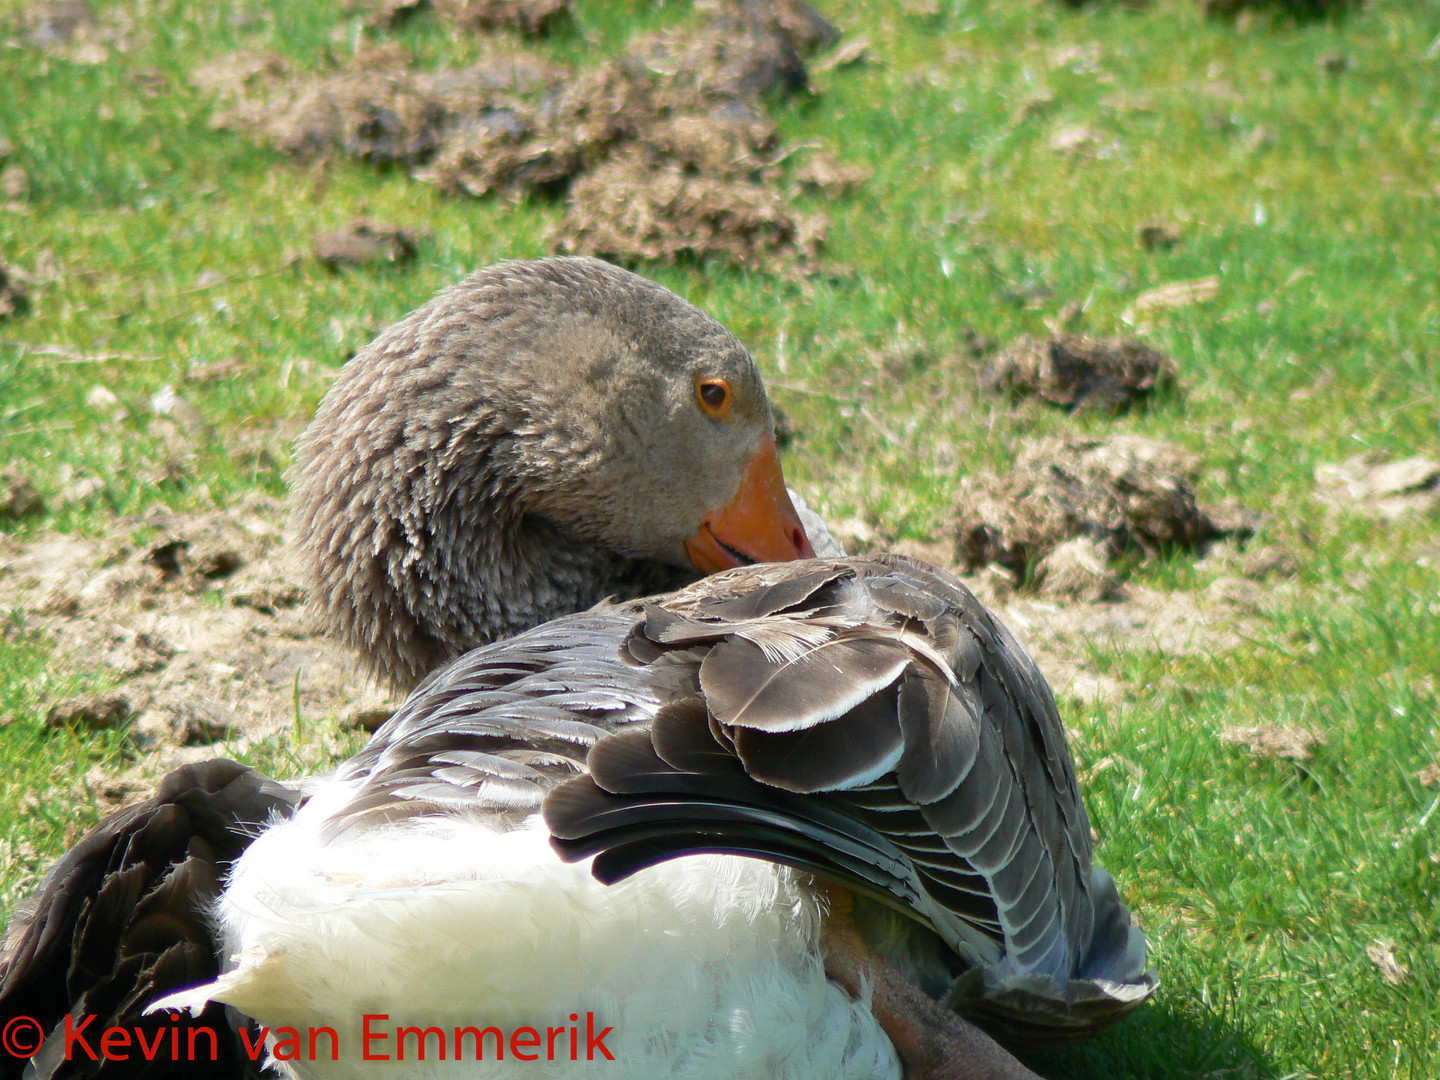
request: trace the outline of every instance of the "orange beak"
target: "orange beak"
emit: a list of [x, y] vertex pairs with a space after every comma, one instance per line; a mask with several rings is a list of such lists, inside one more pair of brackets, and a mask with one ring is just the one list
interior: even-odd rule
[[814, 557], [814, 552], [787, 492], [773, 436], [767, 434], [751, 458], [734, 499], [723, 509], [704, 518], [698, 531], [685, 541], [686, 552], [694, 566], [705, 574], [753, 562], [775, 562]]

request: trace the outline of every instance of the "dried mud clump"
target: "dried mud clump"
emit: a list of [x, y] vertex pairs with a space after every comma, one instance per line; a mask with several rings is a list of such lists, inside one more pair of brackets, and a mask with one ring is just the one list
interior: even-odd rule
[[1158, 391], [1173, 387], [1177, 377], [1174, 363], [1162, 354], [1136, 341], [1123, 339], [1055, 338], [1043, 340], [1026, 334], [1001, 351], [986, 373], [985, 380], [989, 389], [1015, 397], [1037, 396], [1054, 405], [1069, 409], [1093, 408], [1111, 412], [1122, 412]]
[[265, 54], [237, 53], [191, 73], [195, 86], [215, 93], [217, 106], [211, 121], [213, 127], [245, 131], [289, 154], [310, 157], [339, 153], [381, 165], [417, 165], [427, 161], [469, 121], [484, 121], [488, 103], [510, 94], [541, 87], [558, 76], [560, 70], [516, 56], [486, 58], [465, 69], [425, 73], [412, 71], [408, 55], [398, 47], [388, 46], [358, 51], [343, 69], [323, 76], [297, 76], [281, 58]]
[[30, 300], [28, 288], [30, 281], [29, 276], [15, 268], [0, 261], [0, 321], [26, 314], [30, 308]]
[[352, 8], [368, 9], [364, 17], [365, 24], [370, 27], [394, 26], [422, 10], [433, 9], [443, 20], [459, 29], [469, 31], [507, 29], [530, 35], [542, 35], [550, 32], [574, 14], [572, 0], [380, 0], [372, 5], [354, 4]]
[[405, 52], [393, 46], [363, 51], [330, 75], [299, 76], [275, 56], [237, 55], [193, 73], [194, 82], [217, 96], [213, 126], [243, 131], [295, 156], [345, 155], [409, 169], [414, 177], [456, 195], [535, 191], [564, 198], [565, 216], [550, 241], [557, 250], [627, 259], [719, 258], [752, 268], [781, 258], [807, 261], [817, 253], [827, 222], [789, 209], [794, 189], [840, 191], [862, 181], [861, 173], [825, 160], [791, 164], [762, 108], [762, 98], [808, 87], [803, 52], [834, 39], [834, 29], [800, 1], [726, 0], [701, 6], [705, 25], [637, 39], [626, 58], [574, 73], [512, 48], [499, 49], [466, 69], [417, 72]]
[[484, 30], [508, 28], [532, 35], [546, 34], [573, 15], [572, 0], [437, 0], [436, 8], [444, 19], [459, 28], [471, 30]]
[[181, 583], [192, 592], [207, 591], [209, 583], [229, 578], [245, 565], [246, 559], [242, 552], [251, 545], [220, 530], [209, 530], [196, 534], [193, 540], [176, 533], [166, 533], [163, 538], [152, 544], [143, 555], [143, 562], [159, 572], [159, 582], [169, 584]]
[[[630, 63], [681, 85], [688, 84], [713, 98], [755, 99], [772, 92], [784, 94], [807, 90], [810, 81], [801, 55], [820, 43], [809, 28], [783, 16], [780, 8], [800, 5], [778, 5], [760, 0], [713, 0], [698, 6], [709, 24], [698, 32], [681, 30], [647, 36], [632, 45]], [[810, 13], [820, 25], [829, 27], [812, 9]]]
[[[743, 0], [743, 6], [755, 17], [767, 21], [773, 29], [785, 35], [800, 53], [807, 56], [839, 44], [841, 34], [816, 8], [802, 0]], [[697, 7], [703, 10], [721, 7], [726, 0], [701, 0]]]
[[0, 471], [0, 520], [19, 520], [40, 514], [44, 509], [44, 501], [33, 481], [27, 474], [12, 466]]
[[87, 695], [65, 698], [52, 705], [48, 711], [45, 722], [46, 728], [77, 727], [93, 730], [106, 730], [120, 727], [129, 720], [133, 712], [133, 706], [128, 696], [121, 693]]
[[448, 191], [480, 196], [494, 190], [522, 188], [562, 192], [584, 173], [625, 157], [643, 156], [651, 165], [677, 164], [689, 172], [727, 180], [758, 177], [771, 163], [778, 152], [773, 128], [754, 103], [736, 97], [714, 107], [698, 87], [622, 63], [609, 63], [556, 82], [552, 94], [538, 107], [521, 98], [493, 104], [456, 129], [430, 164], [415, 175]]
[[484, 30], [508, 28], [532, 35], [547, 34], [573, 15], [572, 0], [436, 0], [436, 9], [444, 19], [459, 28], [471, 30]]
[[779, 192], [757, 184], [702, 175], [673, 163], [651, 164], [639, 157], [610, 161], [581, 176], [571, 188], [568, 211], [557, 242], [565, 253], [588, 254], [619, 260], [638, 258], [667, 262], [683, 255], [700, 259], [717, 255], [734, 264], [757, 270], [794, 251], [812, 257], [818, 250], [825, 225], [822, 218], [794, 213]]
[[1044, 572], [1038, 576], [1041, 590], [1052, 595], [1091, 602], [1100, 602], [1114, 599], [1120, 594], [1120, 575], [1110, 566], [1111, 558], [1106, 544], [1089, 536], [1078, 536], [1058, 544], [1040, 564]]
[[1130, 552], [1144, 554], [1177, 548], [1202, 551], [1215, 539], [1252, 532], [1254, 523], [1242, 512], [1200, 508], [1191, 483], [1196, 463], [1172, 445], [1129, 435], [1106, 439], [1043, 440], [1024, 449], [1010, 473], [968, 476], [961, 483], [957, 517], [957, 558], [969, 570], [997, 564], [1017, 580], [1066, 595], [1102, 600], [1117, 587], [1108, 565]]
[[414, 231], [361, 219], [355, 221], [336, 231], [319, 233], [314, 237], [313, 250], [318, 260], [332, 270], [373, 265], [403, 265], [413, 261], [418, 252], [419, 240]]

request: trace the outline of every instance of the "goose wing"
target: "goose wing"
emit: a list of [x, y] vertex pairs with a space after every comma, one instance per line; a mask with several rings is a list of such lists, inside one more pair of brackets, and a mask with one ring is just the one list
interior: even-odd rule
[[674, 662], [644, 666], [622, 654], [622, 643], [637, 621], [639, 606], [604, 604], [591, 611], [553, 621], [511, 639], [472, 651], [423, 681], [362, 751], [345, 763], [334, 778], [344, 795], [325, 823], [328, 838], [384, 822], [432, 814], [481, 816], [512, 825], [539, 811], [546, 794], [559, 783], [583, 772], [588, 754], [603, 736], [650, 720], [663, 702], [675, 694], [694, 693], [692, 674]]
[[[692, 852], [720, 851], [762, 856], [837, 878], [902, 910], [939, 936], [984, 977], [958, 983], [952, 1001], [1004, 1028], [1010, 1012], [1015, 1026], [1066, 1037], [1102, 1026], [1149, 996], [1156, 984], [1145, 968], [1145, 944], [1107, 874], [1092, 866], [1089, 825], [1053, 696], [1032, 661], [1006, 629], [953, 576], [898, 555], [748, 568], [709, 578], [678, 594], [647, 604], [624, 646], [627, 655], [654, 666], [668, 660], [693, 670], [696, 693], [664, 702], [650, 722], [597, 740], [587, 769], [548, 795], [544, 812], [558, 851], [569, 860], [595, 855], [594, 873], [611, 882], [661, 860]], [[1105, 1007], [1080, 1007], [1098, 994]]]

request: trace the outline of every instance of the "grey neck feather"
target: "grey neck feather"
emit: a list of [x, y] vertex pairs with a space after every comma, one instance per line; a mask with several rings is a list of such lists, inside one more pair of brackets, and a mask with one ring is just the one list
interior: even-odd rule
[[555, 618], [587, 608], [610, 596], [626, 598], [678, 588], [697, 578], [694, 572], [648, 560], [628, 558], [578, 540], [536, 515], [523, 515], [510, 527], [477, 528], [453, 515], [432, 522], [433, 554], [418, 564], [404, 567], [392, 564], [392, 580], [410, 594], [410, 612], [419, 619], [416, 629], [401, 636], [389, 625], [382, 670], [394, 679], [398, 668], [404, 668], [399, 682], [408, 684], [477, 645], [508, 637]]
[[630, 558], [577, 538], [523, 508], [522, 495], [531, 473], [513, 454], [512, 419], [477, 407], [470, 411], [468, 429], [424, 432], [412, 412], [397, 450], [383, 440], [372, 455], [352, 445], [357, 458], [341, 477], [306, 477], [298, 487], [295, 526], [307, 562], [314, 605], [326, 629], [357, 650], [376, 675], [403, 689], [470, 649], [589, 606], [609, 596], [629, 597], [676, 588], [694, 579], [695, 573], [648, 560]]

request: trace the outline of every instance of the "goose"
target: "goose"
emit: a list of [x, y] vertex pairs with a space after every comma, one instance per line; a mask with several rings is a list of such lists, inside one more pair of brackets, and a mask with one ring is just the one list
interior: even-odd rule
[[[746, 565], [811, 553], [774, 459], [762, 389], [744, 350], [707, 318], [657, 286], [592, 260], [550, 260], [485, 271], [385, 333], [340, 377], [301, 444], [295, 500], [300, 546], [322, 622], [411, 697], [352, 760], [303, 786], [281, 785], [231, 761], [184, 768], [151, 800], [111, 816], [57, 864], [0, 944], [0, 1011], [44, 1014], [34, 1076], [68, 1075], [87, 1015], [134, 1033], [136, 1052], [106, 1072], [193, 1075], [193, 1057], [242, 1076], [266, 1057], [283, 1076], [503, 1076], [540, 1068], [563, 1075], [778, 1077], [1034, 1077], [977, 1025], [1023, 1045], [1082, 1037], [1129, 1013], [1156, 990], [1143, 939], [1108, 874], [1092, 865], [1089, 827], [1052, 695], [1016, 640], [948, 573], [895, 555]], [[593, 447], [566, 459], [561, 449], [616, 438], [579, 422], [565, 440], [547, 431], [544, 409], [577, 402], [595, 382], [634, 385], [622, 358], [659, 357], [671, 385], [611, 395], [595, 408], [621, 408], [633, 441], [669, 458], [649, 466], [602, 464]], [[651, 432], [657, 421], [723, 445], [709, 460], [675, 452]], [[581, 364], [592, 373], [561, 394], [515, 389], [527, 368], [563, 381]], [[668, 500], [680, 476], [687, 515], [656, 530], [650, 501]], [[619, 600], [696, 571], [723, 571], [665, 595]], [[163, 1036], [180, 1061], [137, 1060]], [[454, 481], [476, 454], [491, 482]], [[508, 363], [506, 348], [527, 349], [535, 365]], [[484, 368], [469, 379], [461, 349]], [[596, 485], [558, 475], [579, 467]]]

